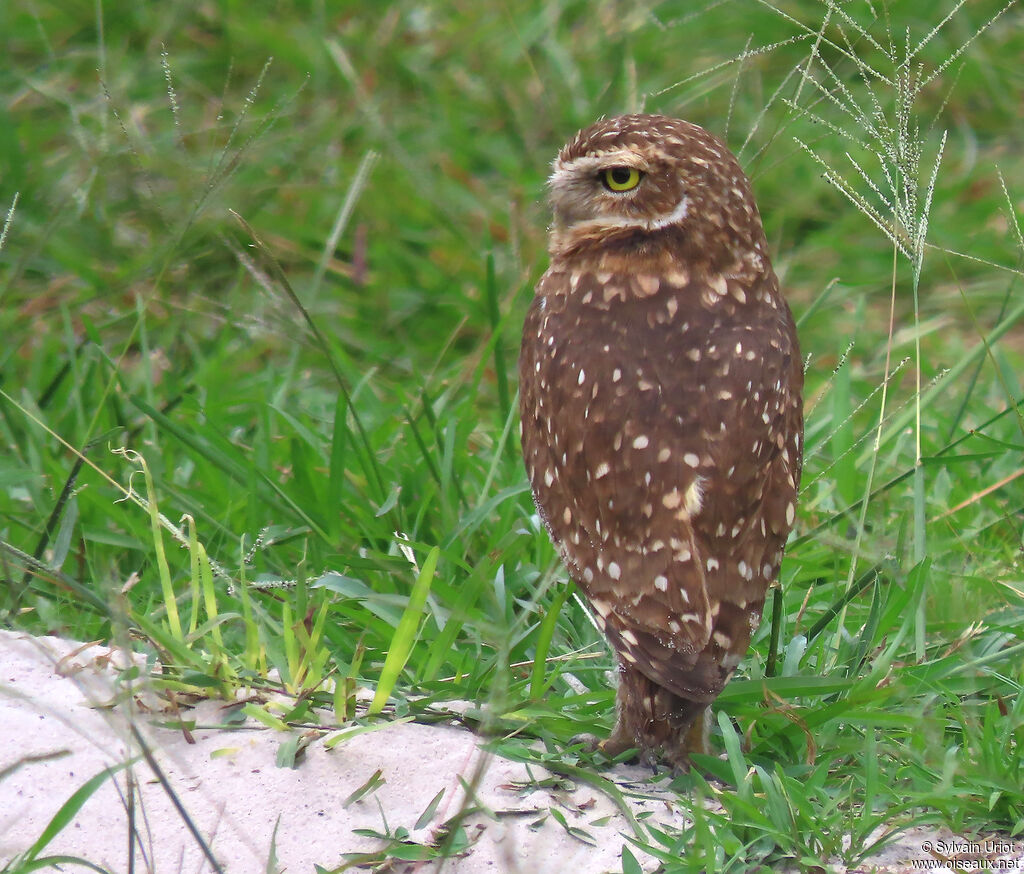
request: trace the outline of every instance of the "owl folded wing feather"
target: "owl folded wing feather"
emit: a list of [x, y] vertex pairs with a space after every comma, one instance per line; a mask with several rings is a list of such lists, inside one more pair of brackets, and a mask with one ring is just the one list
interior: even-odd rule
[[[608, 316], [599, 320], [574, 310], [572, 300], [555, 298], [531, 315], [558, 337], [559, 321], [571, 326], [578, 341], [571, 351], [579, 358], [580, 348], [597, 351], [582, 361], [554, 341], [536, 357], [524, 356], [523, 367], [534, 369], [550, 400], [534, 424], [545, 439], [528, 443], [528, 454], [545, 519], [573, 574], [590, 599], [597, 619], [623, 657], [645, 663], [657, 682], [693, 695], [697, 685], [714, 695], [728, 675], [716, 670], [695, 685], [698, 655], [717, 637], [721, 651], [749, 643], [749, 613], [759, 613], [766, 587], [765, 548], [773, 555], [782, 545], [770, 542], [777, 526], [762, 526], [766, 488], [784, 448], [775, 438], [786, 408], [791, 350], [777, 340], [772, 326], [733, 328], [693, 325], [695, 355], [682, 343], [668, 360], [664, 354], [669, 338], [658, 336], [679, 327], [654, 323], [642, 304], [614, 301]], [[619, 326], [628, 321], [631, 332], [646, 321], [660, 354], [648, 355], [646, 344], [623, 343]], [[785, 515], [788, 497], [777, 489], [767, 492]]]

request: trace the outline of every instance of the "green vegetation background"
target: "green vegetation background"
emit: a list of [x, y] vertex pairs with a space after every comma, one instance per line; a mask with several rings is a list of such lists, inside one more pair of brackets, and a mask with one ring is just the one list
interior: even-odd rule
[[686, 117], [725, 137], [752, 177], [779, 275], [798, 320], [807, 364], [807, 455], [797, 533], [750, 655], [721, 700], [716, 742], [728, 756], [700, 763], [721, 782], [681, 776], [673, 783], [694, 824], [676, 834], [640, 829], [638, 841], [674, 871], [815, 862], [837, 854], [852, 862], [872, 847], [877, 825], [941, 820], [955, 829], [1024, 830], [1024, 586], [1021, 573], [1024, 421], [1021, 414], [1024, 37], [1016, 4], [753, 2], [309, 2], [92, 3], [13, 0], [0, 5], [0, 216], [7, 215], [0, 255], [0, 624], [87, 639], [129, 636], [165, 664], [165, 682], [187, 689], [279, 684], [295, 696], [294, 711], [266, 715], [301, 726], [312, 703], [332, 705], [339, 726], [353, 719], [356, 684], [378, 690], [374, 710], [432, 720], [449, 699], [475, 703], [465, 720], [509, 755], [591, 767], [565, 744], [580, 731], [607, 730], [612, 718], [611, 658], [560, 568], [533, 512], [518, 449], [515, 368], [520, 323], [545, 259], [544, 176], [560, 144], [597, 116], [641, 109]]

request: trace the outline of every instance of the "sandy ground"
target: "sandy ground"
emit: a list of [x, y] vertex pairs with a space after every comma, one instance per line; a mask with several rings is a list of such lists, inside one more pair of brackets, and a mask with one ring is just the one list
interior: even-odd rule
[[[475, 785], [475, 800], [491, 814], [474, 813], [463, 822], [471, 844], [461, 856], [442, 863], [450, 874], [551, 872], [581, 874], [622, 871], [621, 850], [632, 828], [608, 797], [587, 785], [537, 785], [547, 773], [483, 753], [475, 736], [459, 728], [402, 723], [351, 737], [328, 751], [320, 740], [312, 742], [296, 768], [277, 767], [277, 751], [286, 735], [249, 722], [233, 730], [209, 727], [225, 722], [221, 702], [203, 701], [183, 715], [196, 721], [191, 734], [158, 726], [168, 715], [144, 695], [139, 700], [150, 715], [135, 719], [167, 780], [223, 870], [237, 874], [272, 871], [305, 872], [342, 866], [347, 854], [380, 852], [387, 842], [372, 834], [404, 828], [417, 843], [429, 844], [439, 825], [458, 813], [466, 799], [464, 784]], [[0, 631], [0, 867], [31, 847], [64, 802], [85, 782], [108, 767], [115, 768], [139, 753], [121, 706], [115, 706], [118, 656], [106, 647]], [[207, 872], [215, 870], [146, 761], [132, 765], [136, 799], [135, 872]], [[129, 871], [128, 769], [120, 769], [98, 789], [41, 854], [81, 857], [116, 874]], [[944, 865], [933, 853], [949, 856], [966, 839], [916, 828], [856, 871], [978, 870], [978, 866]], [[635, 814], [678, 829], [682, 815], [644, 781], [650, 771], [622, 766], [610, 774], [625, 791]], [[985, 856], [1012, 860], [999, 870], [1024, 871], [1024, 840], [980, 847]], [[438, 871], [442, 864], [399, 862], [389, 871]], [[379, 771], [379, 787], [346, 805], [345, 801]], [[417, 821], [440, 792], [444, 792], [429, 822], [416, 829]], [[656, 869], [656, 861], [631, 847], [646, 871]], [[278, 868], [267, 866], [274, 846]], [[86, 870], [71, 864], [60, 870]]]

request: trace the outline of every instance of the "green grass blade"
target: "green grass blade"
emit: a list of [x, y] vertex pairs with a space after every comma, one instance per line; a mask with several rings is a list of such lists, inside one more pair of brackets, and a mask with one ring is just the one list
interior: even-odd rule
[[486, 260], [485, 293], [492, 331], [495, 335], [493, 345], [493, 357], [498, 398], [498, 408], [504, 419], [505, 411], [510, 410], [510, 400], [509, 383], [504, 349], [501, 342], [500, 330], [502, 323], [495, 270], [494, 253], [489, 253]]
[[573, 588], [572, 584], [567, 584], [560, 587], [550, 608], [546, 610], [536, 637], [536, 649], [530, 682], [530, 698], [540, 698], [554, 679], [545, 681], [547, 669], [547, 658], [561, 611]]
[[440, 554], [440, 548], [436, 546], [431, 549], [426, 559], [410, 594], [408, 603], [397, 626], [391, 641], [374, 697], [368, 710], [369, 715], [377, 714], [382, 711], [411, 653], [426, 600], [432, 584]]

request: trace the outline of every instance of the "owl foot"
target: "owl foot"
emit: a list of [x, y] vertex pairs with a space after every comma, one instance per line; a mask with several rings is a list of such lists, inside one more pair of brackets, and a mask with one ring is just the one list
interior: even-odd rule
[[570, 746], [582, 745], [587, 752], [599, 752], [604, 756], [610, 759], [615, 759], [630, 750], [638, 751], [636, 742], [631, 737], [627, 737], [614, 730], [612, 735], [603, 739], [591, 733], [583, 733], [573, 736], [569, 741]]

